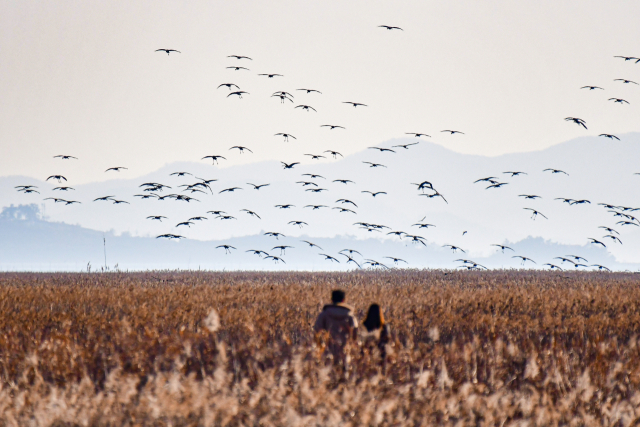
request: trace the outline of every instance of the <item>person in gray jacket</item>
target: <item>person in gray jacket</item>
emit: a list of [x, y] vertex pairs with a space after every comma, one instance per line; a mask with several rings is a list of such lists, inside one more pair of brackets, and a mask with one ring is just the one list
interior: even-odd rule
[[314, 326], [314, 330], [317, 334], [322, 331], [328, 331], [330, 336], [330, 340], [327, 347], [333, 356], [335, 362], [343, 363], [346, 367], [345, 347], [350, 340], [357, 340], [358, 321], [353, 314], [352, 308], [345, 304], [345, 292], [341, 290], [334, 290], [331, 295], [332, 303], [324, 306], [322, 311], [318, 316]]

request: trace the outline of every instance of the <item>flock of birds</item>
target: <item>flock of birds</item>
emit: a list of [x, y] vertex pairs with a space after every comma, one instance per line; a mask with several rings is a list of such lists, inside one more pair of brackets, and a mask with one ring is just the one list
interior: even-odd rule
[[[161, 201], [170, 200], [187, 203], [199, 202], [202, 197], [214, 195], [213, 185], [219, 180], [195, 177], [190, 172], [178, 171], [169, 175], [176, 178], [192, 179], [188, 182], [173, 187], [161, 182], [141, 182], [134, 197]], [[615, 223], [598, 227], [606, 234], [599, 238], [587, 237], [591, 244], [606, 248], [608, 244], [622, 244], [620, 232], [613, 227], [625, 228], [640, 227], [640, 220], [632, 214], [640, 209], [604, 203], [597, 203], [609, 212]], [[405, 259], [387, 255], [384, 262], [364, 257], [358, 250], [348, 248], [329, 255], [318, 245], [308, 240], [300, 240], [306, 247], [319, 250], [317, 255], [331, 263], [347, 263], [358, 267], [389, 268], [390, 262], [394, 265], [409, 264]], [[404, 239], [412, 244], [427, 246], [427, 239], [413, 232], [394, 230], [385, 225], [359, 221], [352, 225], [372, 233], [382, 233]], [[284, 104], [296, 104], [294, 108], [307, 112], [318, 112], [312, 105], [296, 103], [294, 92], [312, 96], [323, 96], [320, 90], [308, 88], [298, 88], [293, 91], [279, 90], [270, 95]], [[60, 184], [50, 189], [52, 196], [43, 199], [66, 205], [81, 204], [79, 200], [70, 200], [60, 195], [72, 193], [76, 190], [67, 184], [67, 178], [61, 174], [54, 174], [45, 179]], [[577, 255], [555, 256], [558, 262], [542, 264], [552, 270], [562, 270], [561, 265], [574, 269], [591, 267], [599, 270], [610, 271], [606, 266], [590, 263], [584, 257]], [[188, 228], [211, 218], [223, 221], [238, 219], [234, 216], [222, 210], [209, 210], [201, 215], [193, 216], [174, 225], [175, 229]], [[504, 178], [515, 178], [528, 173], [523, 171], [505, 171], [492, 176], [477, 179], [474, 184], [486, 184], [485, 189], [493, 191], [510, 184]], [[333, 206], [322, 204], [309, 204], [302, 208], [312, 210], [331, 209], [347, 215], [357, 215], [358, 204], [351, 199], [338, 198]], [[400, 151], [405, 151], [420, 143], [420, 138], [430, 138], [428, 134], [420, 132], [404, 132], [417, 140], [409, 143], [383, 147], [373, 146], [368, 148], [382, 155], [395, 155]], [[278, 263], [286, 263], [283, 257], [294, 246], [277, 244], [271, 248], [271, 253], [261, 249], [245, 249], [247, 253]], [[320, 185], [328, 180], [319, 174], [305, 173], [295, 183], [311, 194], [329, 191]], [[406, 183], [416, 187], [417, 195], [449, 203], [444, 195], [437, 190], [432, 182], [425, 180], [418, 183]], [[232, 72], [250, 72], [249, 68], [238, 64], [246, 64], [253, 59], [242, 55], [229, 55], [237, 64], [225, 67]], [[242, 98], [250, 93], [241, 89], [238, 84], [226, 82], [216, 87], [230, 90], [226, 97]], [[511, 257], [520, 260], [521, 264], [537, 264], [533, 259], [515, 253], [514, 249], [503, 244], [492, 244], [501, 252], [511, 251]], [[340, 152], [328, 149], [320, 153], [304, 153], [312, 161], [330, 157], [336, 159], [343, 156]], [[129, 204], [130, 202], [110, 194], [92, 199], [96, 203]], [[459, 258], [459, 267], [471, 270], [487, 268], [471, 259]], [[213, 166], [227, 160], [228, 154], [207, 154], [200, 160], [210, 160]], [[17, 185], [16, 190], [25, 194], [41, 194], [37, 185]], [[549, 220], [546, 215], [535, 208], [526, 205], [523, 210], [531, 211], [531, 219]], [[570, 205], [592, 204], [584, 199], [557, 198], [558, 202]], [[425, 222], [426, 217], [410, 226], [418, 230], [426, 230], [437, 225]], [[565, 120], [587, 130], [587, 121], [577, 117], [566, 117]], [[253, 152], [249, 147], [236, 145], [227, 150], [241, 155]], [[246, 183], [249, 189], [262, 192], [271, 183]], [[158, 235], [159, 239], [184, 239], [177, 231]], [[346, 127], [336, 124], [320, 124], [329, 131], [345, 131]], [[304, 221], [292, 219], [283, 223], [301, 228], [310, 225]], [[534, 202], [542, 197], [535, 194], [520, 194], [519, 197], [528, 202]], [[263, 234], [277, 241], [286, 234], [277, 231], [268, 231]], [[345, 185], [357, 185], [352, 179], [338, 178], [329, 182]], [[230, 244], [220, 244], [217, 248], [228, 254], [238, 249]], [[106, 169], [104, 173], [117, 173], [127, 170], [127, 166], [115, 166]], [[570, 176], [563, 169], [547, 168], [544, 173]], [[218, 194], [229, 193], [245, 189], [235, 186], [216, 190]], [[281, 162], [282, 169], [291, 170], [302, 163], [296, 162]], [[147, 215], [146, 220], [162, 222], [169, 219], [161, 215]], [[286, 141], [297, 139], [294, 135], [284, 132], [274, 134]], [[617, 78], [613, 81], [621, 85], [639, 85], [632, 80]], [[366, 108], [368, 104], [352, 101], [341, 102], [355, 108]], [[285, 77], [277, 73], [259, 73], [258, 76], [270, 79]], [[360, 191], [374, 198], [388, 194], [383, 191]], [[456, 245], [443, 245], [455, 253], [466, 253], [466, 250]], [[259, 214], [248, 208], [239, 211], [257, 219], [262, 219]], [[383, 163], [364, 161], [369, 168], [387, 168]], [[76, 161], [77, 157], [66, 154], [53, 157], [65, 161]], [[290, 204], [280, 204], [273, 207], [280, 210], [291, 210], [297, 206]], [[610, 97], [608, 101], [624, 105], [630, 103], [622, 98]], [[169, 55], [182, 52], [174, 49], [159, 49], [155, 51]], [[580, 88], [590, 91], [605, 90], [597, 85], [586, 85]], [[440, 130], [449, 135], [464, 135], [463, 131], [448, 129]], [[640, 62], [640, 57], [615, 56], [626, 61]], [[381, 25], [382, 29], [404, 31], [401, 27]], [[618, 140], [618, 136], [602, 132], [601, 137]]]

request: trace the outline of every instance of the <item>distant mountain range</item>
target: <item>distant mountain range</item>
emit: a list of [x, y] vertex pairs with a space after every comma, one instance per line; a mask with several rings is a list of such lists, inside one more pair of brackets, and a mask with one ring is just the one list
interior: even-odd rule
[[[640, 206], [640, 152], [640, 134], [621, 135], [622, 142], [592, 137], [580, 138], [536, 152], [489, 157], [465, 155], [425, 141], [408, 149], [394, 147], [395, 153], [366, 150], [340, 160], [308, 161], [288, 171], [275, 161], [222, 168], [203, 162], [170, 164], [149, 175], [127, 180], [128, 171], [114, 172], [120, 179], [74, 186], [72, 176], [66, 184], [76, 189], [62, 194], [50, 190], [58, 184], [28, 177], [13, 176], [0, 178], [0, 199], [5, 210], [0, 221], [0, 269], [85, 269], [88, 262], [93, 266], [103, 265], [103, 234], [106, 239], [107, 264], [131, 269], [164, 268], [251, 269], [322, 269], [345, 268], [318, 255], [319, 251], [336, 257], [339, 250], [351, 246], [370, 258], [391, 266], [394, 262], [382, 256], [399, 257], [408, 261], [411, 268], [456, 268], [455, 258], [471, 259], [488, 267], [520, 268], [520, 262], [491, 244], [508, 244], [520, 255], [530, 257], [540, 265], [570, 253], [586, 257], [590, 264], [604, 264], [610, 268], [636, 270], [640, 264], [640, 227], [616, 224], [619, 220], [598, 202], [632, 208]], [[142, 200], [134, 195], [143, 193], [139, 185], [145, 182], [159, 182], [173, 187], [163, 193], [184, 193], [181, 186], [195, 182], [197, 177], [214, 180], [210, 194], [189, 194], [200, 201]], [[277, 245], [295, 246], [282, 256], [288, 264], [280, 266], [243, 251], [256, 248], [278, 256]], [[423, 197], [415, 184], [428, 180], [447, 199]], [[428, 246], [410, 243], [385, 233], [398, 230], [423, 237]], [[616, 228], [623, 245], [604, 239], [605, 232], [600, 226]], [[37, 184], [40, 195], [15, 192], [14, 185]], [[355, 222], [375, 223], [390, 227], [382, 232], [362, 230]], [[131, 203], [118, 205], [92, 200], [109, 194]], [[487, 182], [473, 182], [489, 176], [507, 184], [500, 188], [486, 189]], [[183, 234], [187, 239], [177, 242], [154, 238], [163, 233]], [[42, 199], [55, 196], [83, 202], [67, 206]], [[222, 210], [236, 219], [221, 220], [206, 211]], [[586, 199], [591, 202], [572, 206], [556, 198]], [[225, 243], [239, 248], [228, 255], [214, 247]], [[397, 139], [376, 146], [385, 147], [416, 141], [412, 139]], [[195, 216], [209, 217], [188, 226], [174, 226]], [[288, 236], [278, 240], [262, 235], [269, 230]], [[590, 244], [589, 237], [605, 241], [606, 249]], [[452, 253], [444, 244], [459, 246], [468, 253]], [[532, 219], [532, 212], [522, 208], [533, 208], [548, 217]], [[322, 252], [301, 242], [303, 238], [323, 247]], [[161, 222], [146, 219], [150, 214], [169, 217]], [[436, 225], [425, 230], [413, 225], [422, 222]], [[338, 199], [352, 200], [358, 207], [337, 203]], [[352, 208], [357, 214], [340, 212], [333, 207]], [[561, 169], [569, 175], [542, 171], [547, 168]], [[193, 176], [169, 176], [176, 171], [190, 172]], [[523, 171], [527, 174], [511, 177], [506, 171]], [[270, 185], [255, 191], [248, 183]], [[295, 204], [291, 209], [277, 209], [278, 204]], [[332, 182], [337, 179], [350, 179], [356, 184]], [[541, 199], [529, 200], [519, 195], [538, 195]], [[249, 215], [240, 209], [255, 211], [261, 219]], [[386, 192], [375, 197], [360, 191]], [[233, 192], [218, 193], [229, 187], [241, 187]], [[319, 174], [325, 178], [311, 178], [302, 174]], [[364, 161], [387, 166], [373, 168]], [[290, 221], [303, 221], [302, 229]], [[317, 210], [307, 205], [326, 205]], [[305, 190], [324, 188], [318, 193]]]

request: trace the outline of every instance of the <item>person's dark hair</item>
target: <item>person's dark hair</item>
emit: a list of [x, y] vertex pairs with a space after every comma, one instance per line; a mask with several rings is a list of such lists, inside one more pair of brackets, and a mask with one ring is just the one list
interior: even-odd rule
[[363, 323], [363, 324], [369, 333], [374, 330], [379, 329], [384, 326], [385, 323], [383, 314], [381, 309], [378, 304], [372, 304], [369, 308], [367, 315]]
[[331, 295], [331, 299], [334, 304], [336, 304], [344, 302], [346, 295], [344, 291], [342, 290], [333, 290]]

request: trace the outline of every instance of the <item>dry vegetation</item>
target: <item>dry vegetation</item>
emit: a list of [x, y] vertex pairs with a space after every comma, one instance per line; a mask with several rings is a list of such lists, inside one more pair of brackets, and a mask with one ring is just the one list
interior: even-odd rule
[[[640, 423], [640, 348], [635, 337], [640, 329], [640, 277], [632, 274], [510, 272], [454, 272], [406, 271], [387, 272], [319, 273], [216, 273], [0, 274], [0, 426], [51, 425], [258, 426], [300, 425], [319, 426], [377, 425], [526, 426], [628, 426]], [[377, 354], [354, 347], [348, 378], [344, 379], [320, 353], [310, 326], [335, 287], [344, 288], [360, 319], [371, 302], [381, 303], [394, 335], [386, 373], [381, 372]], [[220, 315], [218, 326], [212, 308]]]

